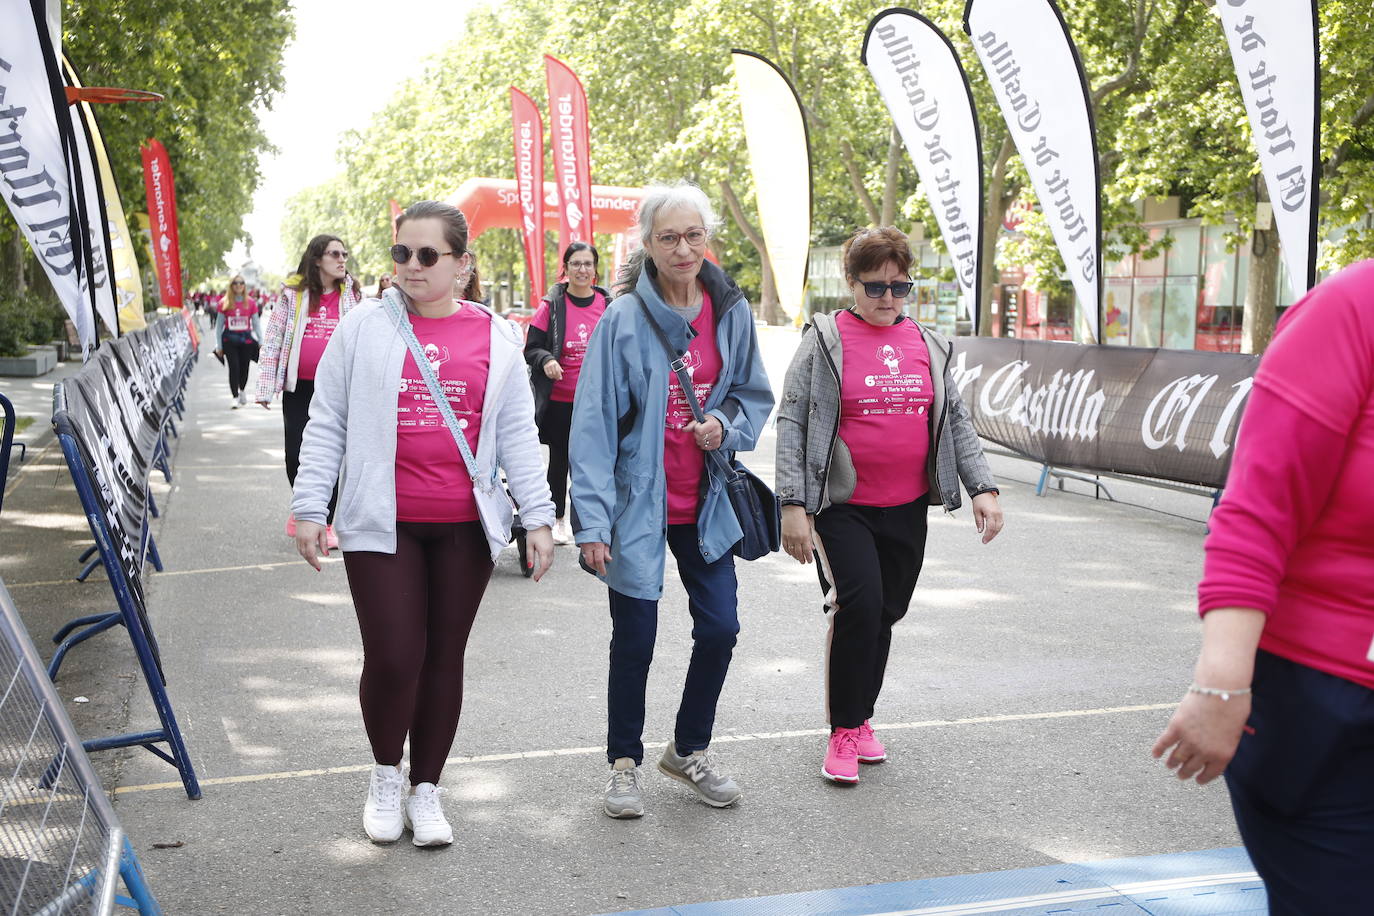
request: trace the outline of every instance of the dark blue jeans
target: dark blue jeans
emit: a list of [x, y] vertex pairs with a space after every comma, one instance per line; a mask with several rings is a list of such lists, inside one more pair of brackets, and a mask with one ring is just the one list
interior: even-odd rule
[[1374, 902], [1374, 690], [1261, 650], [1256, 657], [1250, 726], [1225, 774], [1239, 830], [1251, 859], [1266, 886], [1271, 915], [1282, 916], [1369, 913]]
[[[707, 563], [700, 553], [696, 525], [669, 525], [667, 543], [677, 561], [680, 578], [688, 594], [692, 624], [693, 649], [677, 717], [674, 739], [680, 755], [705, 749], [710, 743], [718, 698], [723, 687], [739, 628], [733, 554], [727, 554], [714, 563]], [[627, 756], [642, 765], [646, 686], [656, 638], [658, 601], [629, 597], [610, 588], [609, 601], [613, 627], [611, 643], [608, 697], [608, 761]]]

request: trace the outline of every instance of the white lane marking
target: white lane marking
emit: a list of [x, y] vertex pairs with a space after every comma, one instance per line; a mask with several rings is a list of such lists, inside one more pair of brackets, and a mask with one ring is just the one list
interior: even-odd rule
[[1035, 906], [1088, 901], [1118, 896], [1141, 895], [1247, 883], [1260, 880], [1254, 871], [1158, 880], [1018, 897], [884, 912], [872, 916], [971, 916], [975, 914], [998, 913]]
[[[157, 578], [250, 571], [254, 570], [267, 571], [276, 568], [300, 565], [304, 562], [301, 558], [294, 560], [221, 567], [179, 570], [167, 570], [159, 573], [153, 572], [149, 578]], [[12, 583], [6, 583], [6, 587], [11, 591], [25, 588], [67, 585], [75, 581], [74, 577], [68, 579]], [[341, 562], [340, 557], [332, 556], [327, 558], [320, 558], [323, 563]]]
[[[1016, 714], [995, 715], [938, 720], [928, 720], [881, 725], [880, 731], [887, 731], [1022, 721], [1033, 721], [1168, 710], [1175, 709], [1177, 702], [1153, 704]], [[487, 755], [450, 757], [445, 762], [446, 767], [570, 756], [605, 754], [605, 745], [521, 751]], [[371, 771], [371, 763], [323, 768], [200, 779], [201, 786], [231, 785], [340, 774], [351, 774]], [[714, 736], [713, 743], [735, 743], [752, 741], [824, 736], [827, 729], [805, 729], [776, 732]], [[158, 790], [181, 789], [183, 784], [178, 781], [116, 787], [114, 795]], [[644, 745], [650, 749], [664, 747], [664, 741]]]

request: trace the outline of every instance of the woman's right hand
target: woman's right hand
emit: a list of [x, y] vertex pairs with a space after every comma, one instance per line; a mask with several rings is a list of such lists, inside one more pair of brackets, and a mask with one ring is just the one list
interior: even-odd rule
[[563, 369], [560, 363], [555, 359], [551, 359], [543, 365], [543, 371], [550, 380], [558, 381], [563, 378]]
[[296, 544], [299, 554], [317, 571], [321, 570], [319, 556], [328, 557], [328, 548], [326, 538], [326, 526], [313, 522], [297, 520], [296, 527]]
[[589, 542], [579, 545], [583, 563], [595, 570], [599, 575], [603, 576], [607, 574], [606, 563], [613, 559], [609, 549], [609, 545], [602, 542]]
[[806, 564], [812, 562], [814, 550], [813, 537], [814, 527], [812, 517], [807, 515], [803, 506], [797, 505], [789, 505], [782, 508], [782, 542], [784, 551], [801, 563]]

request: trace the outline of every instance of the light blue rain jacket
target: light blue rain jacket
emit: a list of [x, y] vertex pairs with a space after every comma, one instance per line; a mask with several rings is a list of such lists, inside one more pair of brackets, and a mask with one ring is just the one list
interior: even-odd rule
[[[664, 465], [664, 431], [670, 384], [678, 384], [658, 338], [647, 324], [637, 300], [644, 300], [677, 353], [684, 351], [695, 332], [688, 322], [666, 305], [656, 287], [653, 262], [646, 263], [634, 291], [614, 300], [593, 332], [580, 373], [574, 403], [570, 441], [572, 523], [577, 543], [609, 543], [612, 557], [603, 581], [626, 596], [657, 601], [662, 596], [666, 546], [666, 489]], [[722, 370], [703, 409], [723, 423], [723, 453], [753, 450], [775, 402], [761, 358], [752, 314], [743, 294], [721, 269], [708, 261], [703, 263], [699, 279], [711, 297]], [[743, 536], [715, 462], [706, 460], [708, 486], [697, 517], [699, 544], [703, 558], [712, 563], [728, 553]]]

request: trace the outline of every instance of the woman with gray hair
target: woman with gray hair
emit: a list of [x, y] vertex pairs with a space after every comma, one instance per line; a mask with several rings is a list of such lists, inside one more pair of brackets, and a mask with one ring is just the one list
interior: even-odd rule
[[[640, 776], [647, 676], [652, 661], [667, 549], [674, 553], [693, 623], [693, 648], [673, 735], [658, 765], [661, 772], [691, 787], [712, 807], [728, 807], [740, 797], [740, 789], [707, 755], [718, 701], [739, 631], [733, 549], [743, 536], [720, 472], [704, 453], [753, 450], [774, 402], [760, 355], [751, 310], [738, 286], [705, 256], [708, 239], [719, 222], [708, 199], [698, 187], [684, 182], [647, 188], [637, 216], [642, 248], [631, 258], [615, 286], [618, 294], [594, 330], [584, 359], [574, 402], [571, 439], [572, 523], [583, 566], [608, 584], [612, 631], [608, 696], [608, 760], [612, 767], [603, 810], [613, 818], [640, 817], [644, 810]], [[692, 393], [685, 392], [673, 368], [680, 363], [691, 377]]]

